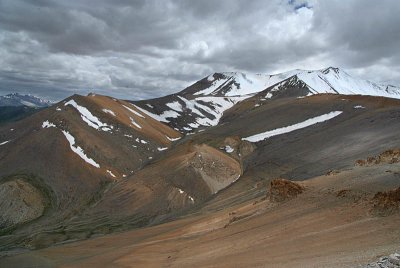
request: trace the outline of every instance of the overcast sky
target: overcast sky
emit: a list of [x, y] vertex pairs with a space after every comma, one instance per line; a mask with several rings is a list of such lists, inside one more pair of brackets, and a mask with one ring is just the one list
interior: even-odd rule
[[341, 67], [353, 74], [376, 82], [388, 81], [393, 84], [400, 85], [400, 0], [318, 0], [306, 1], [284, 0], [198, 0], [135, 0], [67, 0], [0, 0], [0, 95], [12, 92], [30, 93], [55, 100], [64, 98], [74, 93], [86, 94], [91, 91], [122, 98], [135, 99], [150, 98], [176, 92], [211, 73], [221, 71], [240, 71], [256, 73], [274, 73], [295, 69], [319, 69], [330, 66]]

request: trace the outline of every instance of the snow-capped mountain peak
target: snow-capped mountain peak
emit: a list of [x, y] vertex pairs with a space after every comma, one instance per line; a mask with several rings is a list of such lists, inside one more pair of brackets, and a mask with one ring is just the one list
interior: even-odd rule
[[17, 93], [12, 93], [2, 96], [0, 96], [0, 106], [19, 106], [40, 107], [45, 107], [50, 106], [53, 104], [51, 101], [42, 99], [38, 97], [28, 94], [30, 95], [24, 95]]
[[366, 80], [361, 79], [350, 75], [345, 71], [338, 68], [330, 67], [325, 69], [314, 71], [304, 71], [297, 74], [297, 77], [301, 80], [308, 86], [311, 93], [314, 94], [329, 93], [349, 95], [362, 95], [381, 96], [395, 98], [400, 98], [400, 87], [393, 87], [389, 91], [387, 85], [382, 85]]
[[[224, 72], [222, 73], [215, 73], [210, 75], [205, 79], [210, 85], [202, 90], [193, 93], [193, 95], [208, 95], [217, 96], [234, 97], [250, 95], [257, 93], [278, 82], [283, 79], [279, 76], [260, 74], [253, 74], [238, 72]], [[287, 79], [287, 76], [283, 77]]]
[[253, 74], [238, 72], [231, 72], [213, 73], [178, 93], [161, 98], [154, 102], [150, 100], [137, 103], [140, 108], [146, 111], [156, 119], [165, 122], [182, 133], [190, 133], [198, 128], [217, 125], [224, 112], [239, 102], [259, 94], [261, 99], [269, 99], [281, 97], [300, 97], [325, 93], [349, 95], [362, 95], [381, 96], [393, 98], [400, 98], [400, 87], [378, 84], [352, 76], [345, 71], [335, 67], [330, 67], [319, 70], [296, 70], [275, 74]]
[[355, 94], [377, 96], [382, 96], [394, 98], [400, 98], [400, 88], [392, 85], [385, 85], [372, 82], [355, 77], [350, 75], [345, 71], [336, 67], [329, 67], [321, 70], [300, 70], [298, 69], [282, 73], [270, 75], [266, 74], [251, 74], [239, 72], [231, 72], [215, 73], [202, 80], [208, 81], [208, 86], [193, 93], [193, 95], [206, 95], [232, 97], [251, 95], [264, 90], [272, 86], [283, 82], [293, 76], [295, 76], [300, 80], [307, 85], [311, 94], [331, 93], [342, 94]]

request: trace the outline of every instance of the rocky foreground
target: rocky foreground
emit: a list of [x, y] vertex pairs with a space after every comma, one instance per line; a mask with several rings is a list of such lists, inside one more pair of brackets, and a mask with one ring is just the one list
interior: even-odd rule
[[362, 267], [363, 268], [393, 268], [400, 267], [400, 254], [396, 253], [395, 253], [388, 256], [381, 257], [378, 261], [374, 262]]

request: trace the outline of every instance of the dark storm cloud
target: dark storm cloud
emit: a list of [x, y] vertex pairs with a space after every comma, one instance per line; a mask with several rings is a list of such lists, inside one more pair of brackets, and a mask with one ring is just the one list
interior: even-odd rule
[[143, 0], [133, 1], [124, 0], [50, 1], [44, 0], [36, 1], [0, 0], [0, 94], [16, 91], [28, 92], [57, 99], [76, 93], [86, 94], [91, 91], [126, 98], [147, 98], [175, 92], [212, 72], [221, 71], [274, 72], [297, 68], [321, 68], [332, 65], [345, 68], [357, 75], [377, 81], [391, 81], [400, 84], [400, 29], [400, 2], [395, 0], [303, 1], [293, 0], [251, 1], [215, 0], [193, 1], [182, 0], [148, 1]]
[[382, 58], [390, 58], [399, 56], [400, 39], [400, 15], [400, 2], [387, 0], [377, 1], [372, 1], [356, 0], [354, 1], [345, 1], [340, 5], [335, 5], [329, 1], [324, 1], [316, 8], [314, 25], [317, 32], [327, 31], [326, 40], [334, 46], [342, 49], [346, 49], [352, 57], [354, 65], [363, 65], [374, 62]]

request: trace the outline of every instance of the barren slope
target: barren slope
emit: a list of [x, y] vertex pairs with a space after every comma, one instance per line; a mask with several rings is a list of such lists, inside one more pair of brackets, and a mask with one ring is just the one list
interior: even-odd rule
[[[377, 191], [387, 191], [398, 185], [399, 177], [399, 164], [382, 163], [367, 167], [355, 167], [328, 175], [320, 176], [300, 183], [305, 187], [305, 192], [286, 202], [272, 202], [268, 199], [257, 198], [223, 210], [218, 210], [211, 213], [205, 208], [195, 215], [157, 226], [55, 247], [2, 259], [0, 263], [6, 265], [38, 264], [44, 267], [53, 265], [69, 267], [158, 267], [162, 266], [175, 267], [191, 266], [204, 267], [289, 267], [293, 266], [308, 267], [345, 267], [365, 264], [396, 251], [400, 245], [400, 233], [398, 227], [400, 214], [392, 213], [385, 217], [377, 216], [372, 212], [373, 204], [371, 203]], [[257, 190], [264, 196], [268, 188], [262, 187]], [[208, 202], [212, 207], [213, 201]]]
[[[0, 130], [0, 184], [2, 188], [15, 184], [20, 180], [24, 184], [33, 186], [29, 192], [42, 194], [44, 201], [37, 197], [37, 204], [33, 203], [33, 207], [46, 205], [44, 213], [39, 213], [39, 218], [31, 223], [22, 217], [20, 221], [14, 221], [11, 216], [3, 221], [13, 221], [15, 224], [9, 224], [1, 233], [8, 234], [0, 238], [0, 247], [14, 246], [22, 243], [29, 247], [38, 247], [73, 238], [74, 234], [65, 234], [65, 223], [82, 213], [101, 198], [102, 194], [113, 184], [135, 173], [153, 158], [161, 154], [171, 146], [173, 140], [181, 137], [178, 132], [161, 123], [143, 115], [128, 103], [101, 96], [92, 96], [84, 97], [75, 95], [70, 98], [19, 122], [3, 126]], [[47, 232], [55, 235], [43, 241], [40, 235]], [[9, 202], [9, 195], [2, 195], [1, 202]], [[81, 238], [82, 234], [77, 234], [76, 238]], [[30, 221], [38, 217], [31, 216]]]
[[[1, 185], [20, 179], [41, 192], [45, 206], [42, 216], [0, 237], [0, 244], [5, 248], [18, 245], [34, 248], [47, 247], [59, 242], [93, 238], [89, 240], [51, 248], [4, 259], [2, 263], [28, 263], [87, 266], [106, 266], [110, 265], [156, 267], [163, 265], [181, 266], [264, 266], [268, 265], [291, 266], [296, 263], [306, 266], [315, 263], [319, 266], [334, 264], [341, 266], [372, 260], [379, 254], [390, 254], [399, 246], [398, 213], [379, 213], [374, 196], [380, 191], [389, 191], [399, 187], [399, 161], [375, 163], [369, 166], [354, 166], [357, 161], [400, 146], [400, 104], [398, 100], [377, 97], [332, 95], [328, 94], [298, 98], [292, 94], [284, 94], [276, 98], [265, 98], [266, 90], [241, 102], [225, 112], [219, 124], [192, 135], [188, 135], [173, 143], [180, 134], [129, 103], [102, 96], [72, 97], [59, 104], [11, 126], [3, 127], [0, 131], [1, 143], [0, 159]], [[306, 190], [296, 198], [282, 203], [271, 202], [264, 198], [270, 181], [279, 177], [301, 182]], [[125, 231], [102, 238], [94, 238], [97, 234]], [[254, 141], [248, 137], [262, 134], [267, 138]], [[135, 231], [125, 232], [132, 227], [146, 227]], [[66, 132], [75, 138], [73, 144]], [[386, 199], [392, 192], [381, 195]]]

